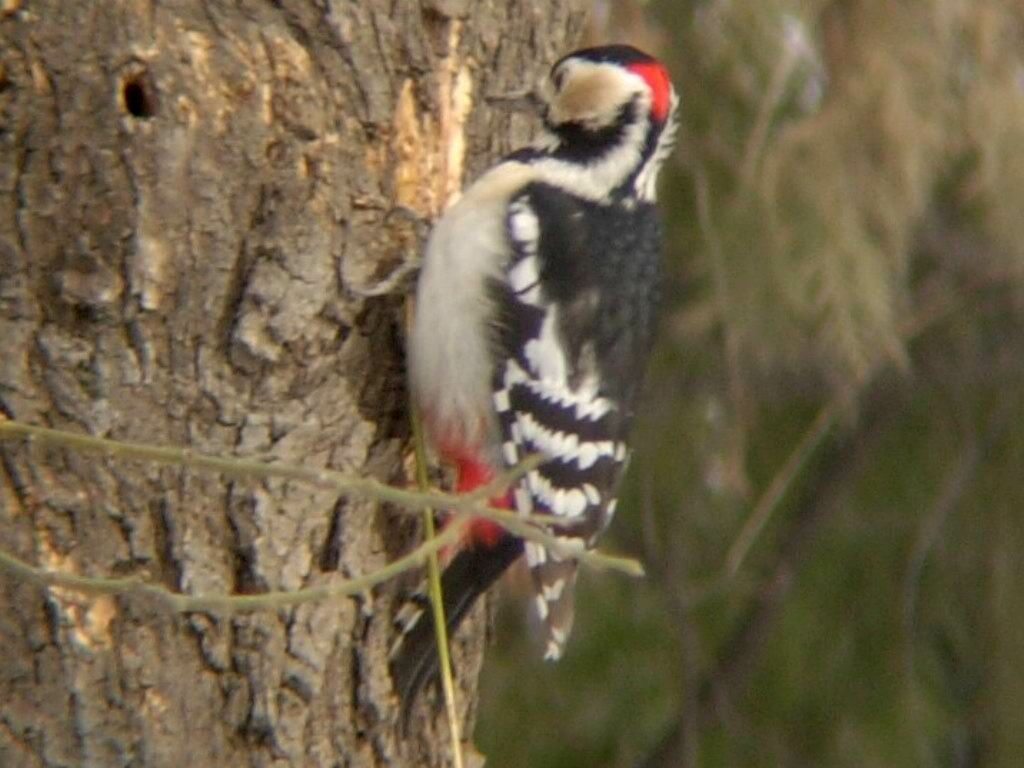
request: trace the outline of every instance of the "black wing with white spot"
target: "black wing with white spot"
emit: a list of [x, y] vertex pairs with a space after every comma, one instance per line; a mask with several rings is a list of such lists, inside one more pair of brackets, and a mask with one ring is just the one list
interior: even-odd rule
[[[545, 184], [531, 184], [511, 202], [506, 221], [513, 254], [502, 282], [495, 289], [499, 306], [493, 395], [501, 429], [503, 461], [510, 467], [535, 452], [550, 457], [512, 490], [519, 513], [555, 514], [564, 522], [554, 528], [554, 534], [591, 546], [613, 516], [619, 483], [628, 455], [626, 440], [640, 376], [650, 345], [654, 320], [660, 236], [655, 208], [639, 202], [631, 209], [588, 202]], [[535, 606], [547, 632], [546, 658], [559, 658], [572, 624], [576, 563], [527, 541], [526, 554], [536, 588]]]

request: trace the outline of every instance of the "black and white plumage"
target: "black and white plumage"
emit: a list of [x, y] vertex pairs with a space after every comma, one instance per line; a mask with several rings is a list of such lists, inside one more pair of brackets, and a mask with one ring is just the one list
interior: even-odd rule
[[[565, 521], [553, 530], [559, 535], [582, 540], [589, 548], [611, 520], [620, 477], [628, 454], [626, 442], [636, 394], [651, 339], [659, 257], [660, 227], [656, 210], [650, 203], [627, 207], [586, 201], [540, 181], [528, 185], [509, 207], [508, 227], [514, 253], [506, 281], [498, 285], [500, 358], [493, 377], [493, 397], [499, 420], [504, 464], [511, 467], [533, 452], [550, 457], [512, 491], [517, 511], [552, 514]], [[547, 629], [545, 658], [558, 659], [571, 626], [575, 560], [563, 560], [535, 543], [525, 543], [526, 558], [535, 580], [537, 613]]]
[[[538, 513], [558, 516], [553, 533], [591, 547], [610, 522], [628, 453], [627, 436], [653, 333], [661, 242], [660, 222], [655, 203], [655, 182], [674, 138], [677, 98], [662, 64], [629, 46], [610, 46], [573, 52], [553, 66], [546, 98], [545, 135], [533, 146], [514, 153], [480, 177], [438, 221], [429, 240], [418, 288], [416, 317], [409, 341], [410, 382], [430, 437], [441, 458], [457, 465], [463, 492], [479, 482], [537, 452], [547, 459], [511, 489], [509, 505], [522, 514]], [[443, 582], [449, 623], [455, 626], [475, 600], [524, 549], [535, 586], [535, 606], [545, 631], [545, 658], [559, 659], [572, 624], [576, 561], [502, 534], [488, 544], [469, 543], [444, 571]], [[429, 613], [410, 603], [397, 620], [406, 634], [393, 656], [393, 673], [400, 692], [408, 703], [436, 666]]]

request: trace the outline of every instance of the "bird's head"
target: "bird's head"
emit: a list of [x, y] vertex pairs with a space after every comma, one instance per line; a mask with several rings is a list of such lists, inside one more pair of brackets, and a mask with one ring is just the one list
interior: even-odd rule
[[672, 148], [676, 126], [675, 115], [679, 100], [665, 67], [655, 58], [631, 46], [613, 45], [577, 50], [556, 62], [541, 93], [544, 104], [543, 118], [548, 137], [540, 143], [554, 157], [592, 170], [592, 178], [600, 179], [607, 189], [631, 190], [642, 199], [654, 200], [654, 187], [659, 169]]
[[615, 45], [583, 49], [566, 55], [553, 66], [542, 96], [546, 102], [545, 123], [553, 133], [599, 134], [614, 130], [626, 123], [640, 120], [647, 121], [653, 129], [659, 129], [670, 121], [677, 102], [677, 97], [666, 69], [658, 60], [630, 46]]

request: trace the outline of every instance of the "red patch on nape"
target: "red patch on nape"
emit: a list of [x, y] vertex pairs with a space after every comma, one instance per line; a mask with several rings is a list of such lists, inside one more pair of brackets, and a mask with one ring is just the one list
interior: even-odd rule
[[629, 70], [643, 78], [650, 88], [652, 95], [651, 112], [653, 117], [660, 122], [664, 122], [667, 118], [670, 107], [672, 86], [668, 74], [662, 65], [655, 61], [634, 63], [628, 66]]

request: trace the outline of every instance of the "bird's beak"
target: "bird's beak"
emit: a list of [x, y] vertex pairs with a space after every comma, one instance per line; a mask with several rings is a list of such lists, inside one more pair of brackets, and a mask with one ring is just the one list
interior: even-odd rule
[[502, 109], [513, 112], [532, 113], [538, 115], [542, 113], [544, 102], [536, 88], [511, 91], [487, 96], [486, 101], [490, 104]]

